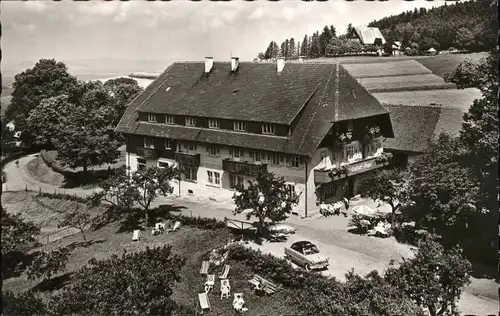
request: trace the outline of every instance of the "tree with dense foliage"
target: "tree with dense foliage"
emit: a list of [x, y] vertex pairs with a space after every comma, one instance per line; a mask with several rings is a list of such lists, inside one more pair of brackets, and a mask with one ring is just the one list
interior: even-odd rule
[[34, 224], [33, 222], [24, 220], [20, 214], [13, 214], [6, 211], [2, 205], [1, 210], [1, 253], [4, 258], [15, 252], [25, 252], [37, 244], [37, 237], [40, 233], [40, 227]]
[[264, 58], [267, 60], [273, 59], [278, 57], [279, 51], [280, 53], [280, 49], [275, 41], [271, 41], [269, 45], [264, 54]]
[[154, 167], [149, 167], [145, 169], [136, 171], [132, 173], [130, 183], [131, 189], [126, 189], [133, 198], [144, 210], [146, 226], [149, 224], [149, 211], [151, 203], [160, 195], [165, 196], [173, 192], [172, 180], [177, 178], [179, 173], [178, 169], [172, 166], [169, 166], [164, 168]]
[[9, 291], [5, 292], [2, 292], [2, 315], [30, 316], [37, 315], [47, 315], [49, 314], [41, 297], [38, 293], [32, 290], [20, 293], [14, 293]]
[[300, 49], [300, 55], [303, 56], [308, 56], [308, 38], [307, 34], [305, 34]]
[[119, 121], [123, 115], [126, 109], [129, 104], [137, 95], [143, 91], [143, 90], [138, 84], [136, 80], [129, 78], [123, 77], [121, 78], [111, 79], [106, 81], [104, 84], [104, 88], [108, 90], [113, 98], [114, 99], [113, 106], [115, 110], [115, 116], [113, 125], [117, 125]]
[[171, 246], [164, 246], [160, 248], [150, 249], [148, 248], [144, 251], [130, 254], [125, 252], [121, 257], [114, 255], [109, 259], [98, 261], [92, 258], [88, 265], [76, 272], [72, 278], [72, 284], [64, 288], [59, 292], [52, 296], [48, 305], [54, 315], [121, 315], [125, 316], [132, 315], [171, 315], [178, 305], [171, 298], [175, 284], [181, 280], [180, 271], [186, 260], [172, 253]]
[[99, 108], [75, 106], [71, 106], [61, 115], [59, 132], [54, 141], [54, 145], [58, 153], [57, 158], [63, 166], [74, 168], [82, 167], [85, 175], [90, 166], [99, 166], [106, 163], [115, 163], [119, 156], [118, 148], [122, 145], [123, 139], [120, 134], [116, 133], [113, 126], [114, 112], [111, 107], [99, 107]]
[[[409, 38], [416, 33], [423, 35], [416, 41], [422, 47], [427, 46], [425, 41], [430, 42], [432, 39], [434, 47], [437, 43], [441, 49], [447, 49], [453, 46], [459, 46], [470, 51], [477, 51], [490, 50], [495, 47], [498, 27], [497, 12], [498, 10], [496, 1], [488, 0], [474, 0], [476, 1], [458, 2], [452, 5], [447, 5], [433, 8], [428, 10], [424, 8], [417, 10], [404, 12], [400, 14], [387, 17], [372, 22], [367, 26], [374, 27], [378, 27], [385, 37], [390, 34], [394, 40], [403, 40], [403, 45], [407, 48]], [[408, 24], [412, 26], [411, 29], [407, 29]], [[460, 44], [468, 43], [470, 45], [457, 45]], [[446, 19], [446, 23], [441, 22]]]
[[296, 47], [296, 43], [294, 38], [292, 36], [289, 41], [289, 52], [288, 50], [289, 55], [288, 57], [292, 58], [296, 56], [297, 52]]
[[374, 176], [365, 178], [362, 180], [358, 189], [361, 196], [370, 198], [374, 200], [389, 204], [391, 206], [392, 216], [392, 223], [395, 224], [395, 216], [397, 211], [412, 204], [411, 195], [411, 188], [409, 179], [406, 173], [400, 170], [394, 169], [392, 170], [384, 170], [378, 173]]
[[58, 96], [62, 94], [73, 96], [75, 92], [77, 84], [77, 79], [68, 73], [66, 65], [53, 59], [40, 59], [33, 68], [25, 70], [24, 72], [15, 75], [15, 80], [13, 84], [13, 88], [11, 104], [6, 112], [7, 121], [14, 121], [17, 130], [24, 132], [26, 125], [26, 121], [32, 110], [34, 110], [40, 103], [44, 99]]
[[431, 316], [446, 315], [455, 316], [459, 315], [457, 304], [462, 292], [462, 288], [470, 283], [471, 264], [463, 255], [461, 249], [457, 247], [447, 250], [431, 237], [428, 237], [420, 243], [418, 250], [415, 251], [415, 257], [410, 259], [404, 258], [403, 261], [398, 263], [397, 267], [390, 267], [385, 274], [385, 279], [394, 287], [412, 299], [419, 306], [427, 309]]
[[346, 281], [344, 285], [346, 307], [346, 311], [345, 315], [403, 315], [411, 315], [416, 316], [421, 315], [421, 309], [413, 302], [411, 298], [388, 282], [375, 270], [363, 277], [351, 271], [346, 274]]
[[43, 99], [38, 106], [31, 111], [27, 119], [27, 124], [31, 133], [34, 137], [34, 143], [42, 145], [45, 144], [49, 144], [53, 145], [55, 141], [54, 141], [59, 135], [61, 127], [60, 123], [62, 118], [63, 113], [67, 113], [69, 108], [71, 108], [71, 104], [69, 103], [69, 99], [67, 95], [59, 95], [54, 97]]
[[65, 270], [69, 258], [70, 252], [69, 248], [65, 247], [54, 250], [47, 252], [43, 252], [39, 254], [35, 258], [29, 267], [27, 271], [28, 279], [31, 280], [39, 279], [50, 280], [52, 276], [56, 274]]
[[246, 214], [248, 220], [253, 216], [258, 219], [258, 229], [260, 234], [262, 234], [266, 225], [265, 220], [269, 219], [273, 222], [278, 222], [286, 219], [292, 209], [298, 202], [298, 196], [290, 193], [284, 180], [282, 177], [277, 177], [272, 173], [266, 171], [259, 173], [254, 181], [249, 181], [246, 187], [242, 184], [236, 186], [236, 193], [232, 196], [236, 206], [234, 213], [237, 214], [241, 213], [245, 210], [250, 209]]

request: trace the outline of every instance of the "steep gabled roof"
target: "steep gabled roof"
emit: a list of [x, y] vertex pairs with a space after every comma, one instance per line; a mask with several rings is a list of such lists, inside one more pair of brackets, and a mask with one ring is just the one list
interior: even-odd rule
[[376, 38], [380, 38], [382, 40], [382, 44], [385, 44], [385, 38], [377, 27], [354, 27], [354, 30], [360, 39], [361, 42], [366, 45], [373, 45], [374, 43]]
[[[388, 113], [374, 97], [370, 94], [339, 64], [317, 63], [287, 63], [281, 75], [276, 73], [276, 64], [266, 63], [240, 63], [239, 70], [231, 75], [229, 63], [214, 63], [214, 68], [208, 76], [204, 73], [204, 64], [184, 62], [173, 64], [140, 95], [130, 103], [116, 130], [126, 134], [134, 134], [173, 138], [283, 152], [310, 156], [327, 133], [333, 121], [340, 121], [365, 117]], [[240, 133], [224, 130], [214, 130], [138, 122], [138, 112], [160, 113], [279, 123], [294, 126], [290, 137], [267, 136], [247, 133]]]
[[427, 147], [429, 142], [437, 137], [441, 132], [445, 132], [454, 136], [457, 136], [461, 128], [463, 120], [463, 112], [455, 108], [444, 108], [428, 106], [389, 105], [388, 105], [384, 106], [389, 110], [394, 133], [394, 138], [388, 138], [384, 143], [384, 148], [408, 152], [415, 152], [417, 153], [424, 152]]

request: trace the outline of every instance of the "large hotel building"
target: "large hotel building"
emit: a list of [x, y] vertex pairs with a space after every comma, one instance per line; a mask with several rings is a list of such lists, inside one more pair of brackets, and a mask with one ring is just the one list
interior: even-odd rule
[[133, 171], [148, 166], [176, 165], [184, 169], [184, 176], [176, 186], [176, 194], [190, 194], [221, 200], [231, 200], [234, 185], [253, 179], [259, 170], [267, 170], [285, 179], [291, 192], [300, 196], [296, 211], [303, 215], [311, 215], [317, 212], [317, 203], [333, 201], [355, 194], [360, 177], [387, 164], [381, 155], [384, 140], [394, 136], [388, 111], [370, 94], [340, 64], [322, 63], [290, 63], [280, 58], [274, 63], [239, 62], [238, 58], [232, 58], [230, 62], [214, 62], [212, 58], [206, 58], [204, 62], [177, 62], [172, 64], [129, 105], [117, 128], [127, 137], [126, 163]]

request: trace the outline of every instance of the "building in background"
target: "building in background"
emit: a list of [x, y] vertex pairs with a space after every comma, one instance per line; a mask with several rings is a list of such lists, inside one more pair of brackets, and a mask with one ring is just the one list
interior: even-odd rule
[[286, 63], [281, 57], [274, 63], [239, 62], [238, 58], [232, 58], [230, 62], [214, 62], [212, 58], [206, 58], [204, 62], [175, 62], [129, 105], [117, 128], [127, 136], [127, 165], [133, 170], [151, 166], [177, 165], [184, 170], [185, 176], [176, 189], [176, 193], [210, 197], [219, 201], [231, 199], [235, 185], [254, 179], [259, 170], [266, 170], [284, 178], [291, 193], [300, 196], [296, 211], [304, 216], [316, 213], [318, 201], [333, 201], [355, 193], [360, 177], [386, 165], [377, 159], [383, 152], [383, 139], [393, 136], [389, 112], [370, 94], [339, 64], [313, 63]]

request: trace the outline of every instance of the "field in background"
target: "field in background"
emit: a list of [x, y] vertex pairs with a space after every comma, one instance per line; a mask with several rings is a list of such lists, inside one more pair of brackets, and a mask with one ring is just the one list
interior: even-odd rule
[[432, 74], [432, 72], [421, 64], [414, 60], [406, 60], [402, 61], [398, 61], [374, 63], [362, 64], [345, 64], [344, 66], [351, 75], [357, 78], [376, 77], [398, 76], [417, 75], [428, 74]]
[[466, 112], [475, 99], [481, 98], [481, 92], [473, 87], [468, 89], [460, 90], [451, 89], [443, 90], [411, 91], [382, 93], [375, 93], [373, 94], [382, 104], [410, 105], [408, 106], [416, 105], [421, 105], [426, 106], [433, 105], [445, 107], [454, 107]]
[[417, 90], [447, 89], [455, 89], [455, 85], [446, 83], [443, 78], [433, 74], [423, 74], [421, 75], [375, 77], [359, 78], [358, 82], [362, 84], [367, 90], [373, 93], [380, 92], [412, 91]]
[[453, 71], [458, 65], [466, 59], [471, 59], [475, 63], [479, 62], [479, 60], [488, 56], [488, 52], [480, 52], [482, 53], [463, 54], [441, 55], [430, 57], [418, 59], [418, 62], [429, 69], [435, 74], [442, 77], [445, 73]]

